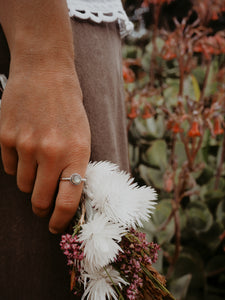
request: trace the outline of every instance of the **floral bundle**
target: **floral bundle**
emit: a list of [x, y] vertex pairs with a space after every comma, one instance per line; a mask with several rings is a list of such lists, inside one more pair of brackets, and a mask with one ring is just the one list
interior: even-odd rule
[[151, 187], [138, 187], [126, 172], [120, 171], [117, 165], [107, 162], [100, 162], [96, 163], [89, 163], [86, 174], [86, 181], [84, 185], [82, 199], [78, 210], [75, 216], [75, 225], [72, 229], [72, 233], [63, 235], [61, 241], [60, 246], [67, 258], [67, 263], [70, 267], [71, 281], [71, 290], [82, 299], [98, 300], [113, 299], [128, 299], [132, 300], [141, 299], [174, 299], [164, 286], [165, 282], [164, 278], [151, 265], [157, 260], [159, 245], [147, 242], [144, 233], [138, 231], [136, 227], [141, 227], [145, 221], [147, 221], [154, 208], [156, 201], [156, 193]]

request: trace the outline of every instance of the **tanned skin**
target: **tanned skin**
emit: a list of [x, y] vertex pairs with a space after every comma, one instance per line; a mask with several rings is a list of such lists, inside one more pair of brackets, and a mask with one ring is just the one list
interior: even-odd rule
[[[68, 177], [75, 172], [84, 177], [90, 154], [90, 130], [88, 120], [83, 106], [82, 95], [74, 64], [74, 52], [71, 25], [68, 14], [66, 0], [0, 0], [0, 21], [7, 39], [11, 56], [9, 77], [6, 88], [3, 94], [0, 121], [0, 140], [3, 165], [6, 173], [17, 176], [17, 184], [20, 190], [32, 194], [31, 200], [33, 212], [40, 217], [47, 216], [54, 207], [49, 224], [49, 230], [53, 233], [60, 233], [66, 228], [75, 213], [79, 203], [82, 189], [82, 185], [75, 186], [67, 181], [59, 181], [59, 176]], [[55, 194], [59, 183], [58, 193], [55, 200]]]

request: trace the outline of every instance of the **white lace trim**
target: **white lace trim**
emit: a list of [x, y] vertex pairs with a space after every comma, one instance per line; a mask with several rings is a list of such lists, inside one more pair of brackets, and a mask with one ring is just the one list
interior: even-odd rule
[[122, 38], [128, 34], [133, 30], [133, 24], [129, 20], [123, 8], [122, 4], [120, 0], [67, 0], [70, 18], [74, 16], [81, 19], [89, 19], [96, 23], [107, 22], [113, 22], [118, 21], [120, 29], [120, 34]]

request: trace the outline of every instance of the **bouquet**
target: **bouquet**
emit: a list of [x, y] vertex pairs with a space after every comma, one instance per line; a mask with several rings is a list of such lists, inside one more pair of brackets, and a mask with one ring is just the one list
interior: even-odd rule
[[119, 170], [118, 166], [109, 162], [95, 162], [88, 165], [83, 191], [79, 208], [75, 216], [71, 232], [62, 236], [60, 244], [61, 248], [67, 259], [67, 263], [70, 269], [71, 279], [71, 290], [82, 299], [98, 300], [113, 299], [128, 299], [132, 300], [141, 299], [174, 299], [165, 286], [165, 279], [151, 266], [157, 260], [159, 247], [157, 244], [147, 241], [144, 234], [138, 230], [149, 217], [153, 211], [156, 203], [156, 192], [150, 187], [145, 186], [139, 187], [127, 173]]

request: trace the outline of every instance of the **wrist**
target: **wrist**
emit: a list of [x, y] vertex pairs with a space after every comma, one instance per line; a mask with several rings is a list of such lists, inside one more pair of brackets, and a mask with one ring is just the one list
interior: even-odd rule
[[66, 33], [63, 37], [60, 36], [56, 37], [55, 32], [49, 33], [47, 37], [39, 35], [36, 36], [31, 32], [24, 30], [16, 30], [13, 41], [10, 48], [11, 60], [11, 65], [18, 65], [25, 69], [33, 68], [36, 64], [38, 68], [43, 66], [51, 67], [51, 65], [61, 64], [67, 66], [72, 66], [74, 63], [74, 52], [72, 36], [70, 38], [70, 34]]
[[37, 74], [38, 73], [46, 73], [57, 72], [66, 73], [75, 71], [74, 62], [74, 52], [69, 51], [67, 47], [62, 47], [58, 45], [51, 46], [49, 45], [41, 46], [43, 47], [37, 48], [33, 46], [24, 48], [16, 49], [11, 54], [10, 73], [18, 74], [22, 72], [27, 73], [33, 72]]

